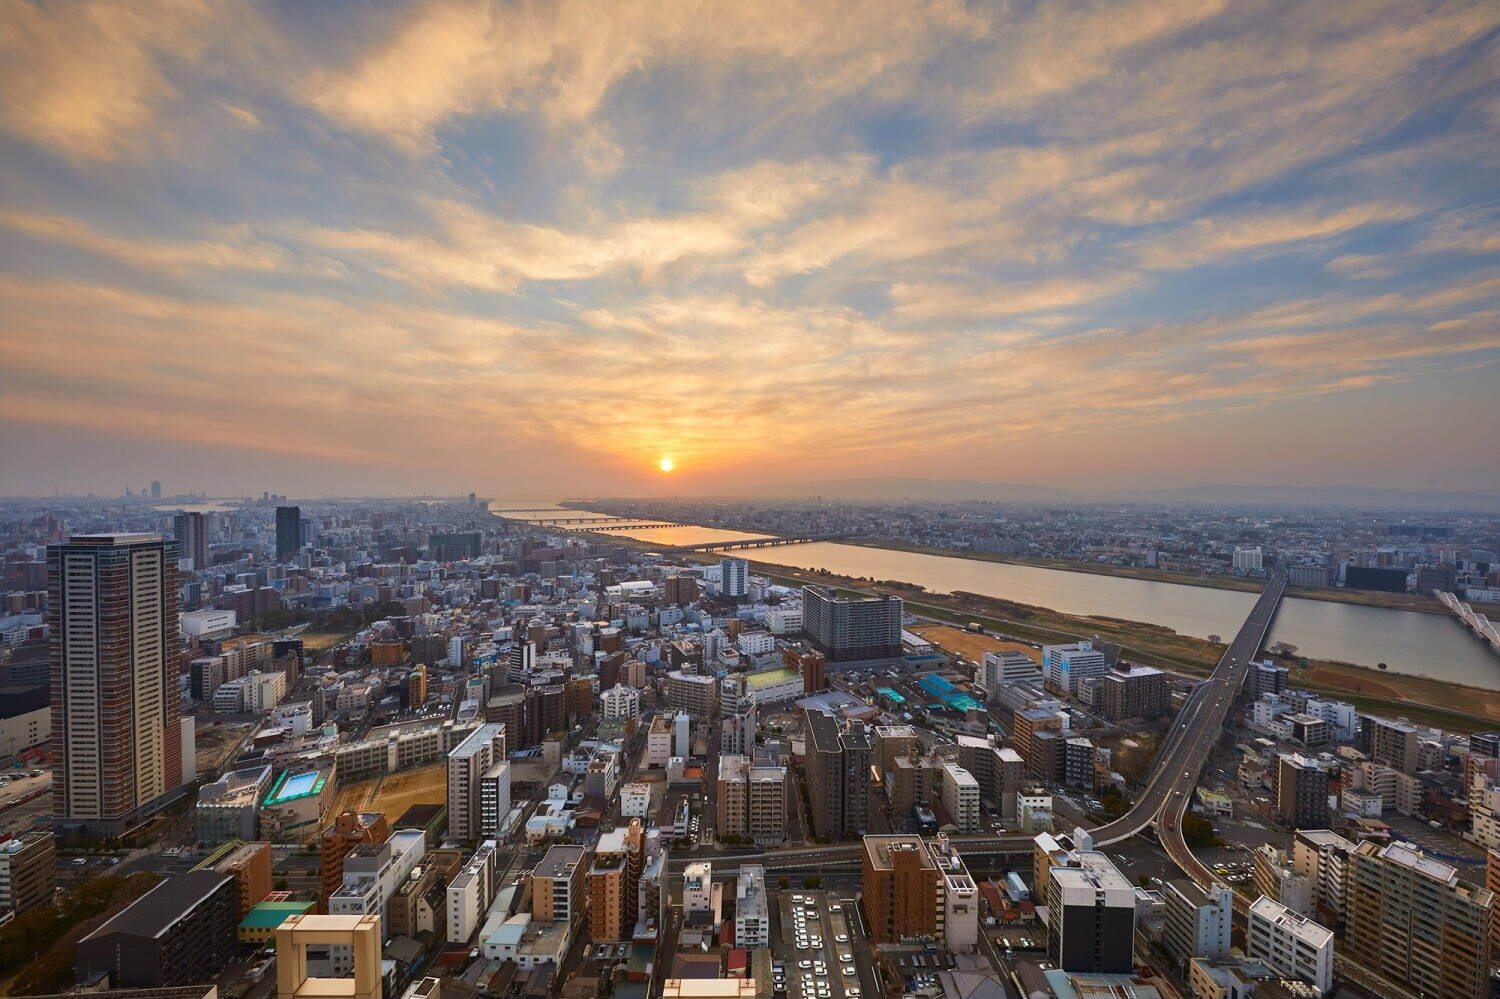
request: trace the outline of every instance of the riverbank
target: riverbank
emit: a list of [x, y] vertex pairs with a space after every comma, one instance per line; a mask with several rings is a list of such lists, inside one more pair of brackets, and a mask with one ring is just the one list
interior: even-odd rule
[[[821, 584], [851, 593], [889, 594], [903, 598], [911, 614], [961, 627], [973, 621], [1006, 638], [1031, 644], [1055, 644], [1095, 638], [1117, 644], [1129, 660], [1186, 675], [1207, 676], [1224, 653], [1225, 645], [1179, 633], [1163, 626], [1103, 616], [1067, 614], [1049, 609], [974, 593], [933, 593], [918, 585], [892, 580], [873, 581], [753, 559], [749, 560], [756, 572], [784, 585]], [[1360, 709], [1467, 732], [1500, 727], [1500, 691], [1457, 684], [1407, 674], [1389, 673], [1335, 661], [1293, 657], [1279, 660], [1293, 671], [1292, 681], [1296, 686], [1354, 702]], [[612, 542], [641, 550], [654, 550], [657, 546], [640, 538], [612, 537]], [[685, 557], [705, 565], [718, 562], [718, 553], [692, 554]]]
[[[1259, 593], [1264, 581], [1254, 579], [1190, 574], [1150, 568], [1040, 557], [1012, 556], [895, 542], [851, 539], [839, 543], [896, 551], [1100, 575], [1244, 592]], [[1405, 610], [1443, 615], [1449, 612], [1434, 598], [1413, 594], [1399, 594], [1325, 587], [1288, 586], [1286, 596], [1337, 603]]]

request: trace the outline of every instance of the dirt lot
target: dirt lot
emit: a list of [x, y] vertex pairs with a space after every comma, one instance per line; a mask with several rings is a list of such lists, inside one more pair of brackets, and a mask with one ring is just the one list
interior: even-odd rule
[[985, 652], [1017, 651], [1040, 663], [1041, 654], [1038, 648], [1021, 643], [996, 639], [987, 635], [970, 633], [952, 626], [932, 624], [914, 625], [909, 630], [920, 635], [951, 654], [955, 654], [975, 663], [981, 663]]
[[299, 636], [303, 642], [304, 653], [312, 655], [323, 652], [349, 636], [345, 633], [305, 633]]
[[197, 772], [201, 774], [216, 774], [226, 766], [239, 742], [249, 728], [248, 724], [226, 724], [214, 722], [203, 722], [200, 718], [195, 734]]
[[406, 809], [415, 804], [446, 804], [447, 768], [445, 762], [368, 781], [358, 782], [341, 788], [334, 807], [335, 814], [346, 809], [383, 812], [392, 824]]

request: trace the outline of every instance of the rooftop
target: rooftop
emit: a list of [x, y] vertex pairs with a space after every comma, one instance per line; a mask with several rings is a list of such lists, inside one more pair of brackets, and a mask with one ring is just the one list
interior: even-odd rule
[[205, 870], [165, 878], [148, 892], [86, 936], [85, 940], [117, 933], [146, 937], [158, 937], [170, 930], [184, 915], [226, 883], [233, 880], [233, 876]]

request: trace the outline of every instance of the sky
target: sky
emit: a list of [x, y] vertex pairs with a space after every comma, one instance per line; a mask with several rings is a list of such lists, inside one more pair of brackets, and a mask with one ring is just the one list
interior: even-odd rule
[[948, 0], [673, 2], [40, 2], [0, 0], [0, 495], [123, 491], [159, 478], [167, 490], [307, 496], [421, 492], [518, 496], [728, 492], [755, 482], [884, 475], [1124, 488], [1231, 482], [1500, 491], [1500, 3], [1480, 2], [1187, 0], [969, 4]]

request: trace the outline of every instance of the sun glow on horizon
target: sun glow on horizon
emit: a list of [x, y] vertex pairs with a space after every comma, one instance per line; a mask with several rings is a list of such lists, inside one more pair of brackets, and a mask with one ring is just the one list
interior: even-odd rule
[[663, 473], [671, 473], [675, 467], [675, 463], [673, 459], [669, 457], [663, 457], [657, 462], [659, 470]]

